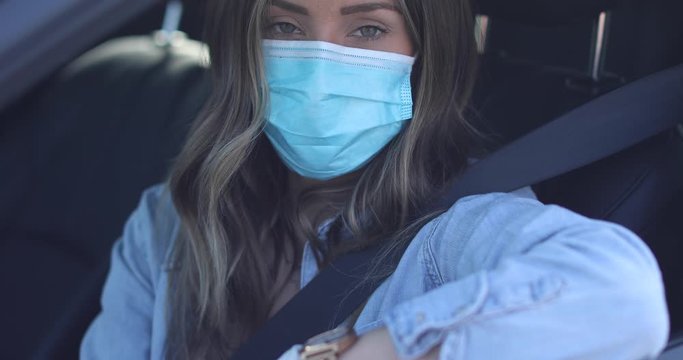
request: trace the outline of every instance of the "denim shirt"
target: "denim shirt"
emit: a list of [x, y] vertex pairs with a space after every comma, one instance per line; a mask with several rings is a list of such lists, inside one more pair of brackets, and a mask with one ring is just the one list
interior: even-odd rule
[[[611, 223], [589, 219], [559, 207], [538, 202], [529, 188], [510, 193], [494, 193], [463, 198], [420, 230], [403, 256], [395, 272], [372, 294], [355, 324], [358, 335], [386, 326], [399, 359], [415, 359], [440, 345], [440, 359], [643, 359], [656, 357], [666, 345], [669, 323], [662, 279], [656, 260], [646, 245], [629, 230]], [[84, 359], [160, 359], [164, 357], [166, 326], [164, 317], [170, 244], [179, 228], [179, 220], [165, 185], [158, 185], [147, 190], [126, 225], [122, 236], [113, 246], [111, 268], [101, 297], [102, 311], [91, 324], [81, 344], [80, 356]], [[319, 272], [310, 246], [305, 244], [299, 286], [304, 287]], [[281, 356], [281, 360], [294, 360], [300, 345], [295, 345]]]

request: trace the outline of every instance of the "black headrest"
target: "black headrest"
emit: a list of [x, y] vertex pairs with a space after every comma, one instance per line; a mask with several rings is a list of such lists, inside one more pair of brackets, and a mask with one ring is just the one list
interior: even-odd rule
[[610, 9], [616, 6], [621, 0], [475, 0], [478, 13], [491, 16], [493, 18], [497, 18], [534, 25], [540, 25], [544, 26], [565, 24], [597, 16], [602, 11]]

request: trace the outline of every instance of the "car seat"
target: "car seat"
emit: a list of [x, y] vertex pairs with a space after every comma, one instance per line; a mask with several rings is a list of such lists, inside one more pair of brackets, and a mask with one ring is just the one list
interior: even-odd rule
[[38, 358], [77, 358], [78, 344], [85, 328], [99, 310], [97, 299], [106, 273], [112, 243], [119, 236], [124, 222], [137, 202], [143, 189], [164, 179], [170, 163], [179, 151], [191, 123], [209, 93], [206, 69], [205, 48], [196, 41], [179, 39], [171, 44], [159, 45], [153, 36], [136, 36], [109, 41], [84, 54], [66, 67], [20, 111], [16, 111], [12, 120], [16, 125], [4, 134], [5, 140], [0, 141], [0, 154], [5, 171], [0, 188], [0, 227], [3, 231], [0, 255], [0, 282], [5, 296], [0, 298], [2, 316], [0, 359]]

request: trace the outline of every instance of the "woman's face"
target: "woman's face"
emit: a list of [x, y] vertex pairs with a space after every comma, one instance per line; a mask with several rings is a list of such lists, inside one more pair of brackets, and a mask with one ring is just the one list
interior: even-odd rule
[[268, 8], [264, 36], [269, 39], [284, 40], [310, 40], [330, 42], [343, 46], [398, 53], [410, 56], [414, 56], [414, 50], [405, 20], [395, 0], [272, 0]]

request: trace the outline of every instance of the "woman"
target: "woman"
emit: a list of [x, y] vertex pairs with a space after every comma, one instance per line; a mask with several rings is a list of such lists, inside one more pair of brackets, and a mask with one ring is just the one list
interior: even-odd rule
[[[584, 218], [561, 208], [540, 204], [528, 188], [509, 194], [487, 194], [464, 198], [444, 213], [412, 218], [433, 196], [463, 170], [476, 142], [476, 132], [463, 116], [474, 80], [476, 58], [471, 13], [468, 0], [209, 0], [206, 27], [215, 86], [212, 95], [174, 167], [168, 183], [147, 190], [112, 252], [112, 266], [102, 297], [103, 311], [90, 327], [82, 343], [81, 357], [225, 359], [337, 255], [389, 239], [386, 256], [410, 242], [397, 268], [370, 297], [354, 323], [359, 339], [338, 355], [340, 359], [571, 358], [652, 358], [666, 345], [668, 321], [661, 277], [654, 257], [640, 239], [620, 226]], [[300, 344], [283, 354], [282, 359], [298, 359]]]

